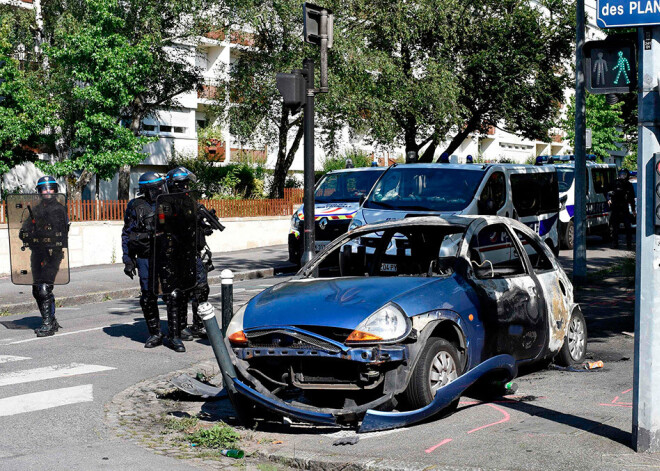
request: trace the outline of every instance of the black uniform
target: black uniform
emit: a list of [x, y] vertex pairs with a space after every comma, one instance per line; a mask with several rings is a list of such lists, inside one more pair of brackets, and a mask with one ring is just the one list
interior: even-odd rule
[[627, 175], [622, 172], [617, 180], [612, 183], [608, 192], [608, 202], [610, 205], [610, 224], [612, 228], [613, 240], [613, 246], [618, 248], [618, 241], [620, 228], [620, 224], [623, 224], [626, 232], [627, 248], [632, 249], [632, 239], [631, 218], [630, 207], [635, 213], [635, 198], [634, 187], [628, 180]]
[[[36, 301], [42, 317], [42, 326], [34, 331], [40, 337], [53, 335], [60, 327], [55, 316], [55, 298], [53, 294], [54, 283], [62, 261], [64, 257], [64, 251], [67, 247], [68, 233], [68, 217], [66, 207], [54, 198], [44, 195], [43, 199], [31, 209], [30, 217], [25, 220], [20, 231], [20, 238], [27, 244], [31, 251], [30, 258], [31, 269], [33, 277], [32, 294]], [[40, 240], [39, 244], [30, 244], [30, 240]], [[43, 177], [40, 181], [49, 178], [54, 182], [54, 177], [49, 177]], [[51, 180], [45, 180], [50, 184]], [[55, 233], [60, 235], [54, 237]]]

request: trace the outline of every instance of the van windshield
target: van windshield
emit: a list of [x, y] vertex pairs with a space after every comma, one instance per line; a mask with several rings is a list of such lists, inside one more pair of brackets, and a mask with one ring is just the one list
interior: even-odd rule
[[343, 172], [331, 174], [326, 174], [319, 183], [315, 192], [315, 203], [354, 202], [358, 202], [361, 196], [368, 193], [382, 172], [378, 171], [355, 171], [353, 172]]
[[572, 185], [574, 178], [574, 169], [566, 168], [556, 167], [558, 181], [559, 193], [568, 192]]
[[485, 173], [483, 170], [464, 170], [453, 168], [447, 168], [440, 165], [432, 168], [413, 165], [392, 168], [379, 180], [369, 198], [364, 204], [364, 208], [421, 211], [448, 212], [460, 211], [466, 208], [472, 200]]

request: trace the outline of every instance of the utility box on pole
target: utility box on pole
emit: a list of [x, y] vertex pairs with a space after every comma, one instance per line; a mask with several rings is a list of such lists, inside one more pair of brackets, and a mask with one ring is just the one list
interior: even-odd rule
[[278, 73], [276, 77], [276, 86], [283, 98], [284, 106], [290, 109], [293, 114], [297, 114], [302, 108], [306, 101], [306, 80], [301, 72], [295, 70], [291, 73]]

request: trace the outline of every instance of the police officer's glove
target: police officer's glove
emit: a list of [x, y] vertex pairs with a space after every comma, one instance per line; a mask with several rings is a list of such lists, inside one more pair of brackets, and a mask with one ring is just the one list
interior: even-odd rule
[[125, 263], [124, 273], [132, 279], [133, 279], [136, 272], [136, 268], [135, 263], [133, 260], [129, 260], [131, 261]]

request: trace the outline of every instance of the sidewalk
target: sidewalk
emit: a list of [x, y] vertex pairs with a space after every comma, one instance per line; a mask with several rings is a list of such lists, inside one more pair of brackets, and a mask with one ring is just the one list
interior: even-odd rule
[[[57, 306], [69, 306], [138, 296], [140, 291], [137, 276], [132, 280], [123, 273], [123, 263], [83, 267], [71, 269], [70, 283], [66, 285], [56, 286], [54, 290]], [[214, 271], [209, 273], [209, 284], [219, 283], [221, 270], [228, 269], [234, 271], [235, 280], [239, 280], [272, 276], [277, 273], [293, 273], [296, 267], [288, 262], [288, 249], [286, 245], [279, 245], [238, 251], [221, 253], [213, 257]], [[8, 276], [0, 279], [0, 315], [9, 313], [13, 314], [35, 310], [36, 305], [32, 296], [31, 286], [13, 285]]]

